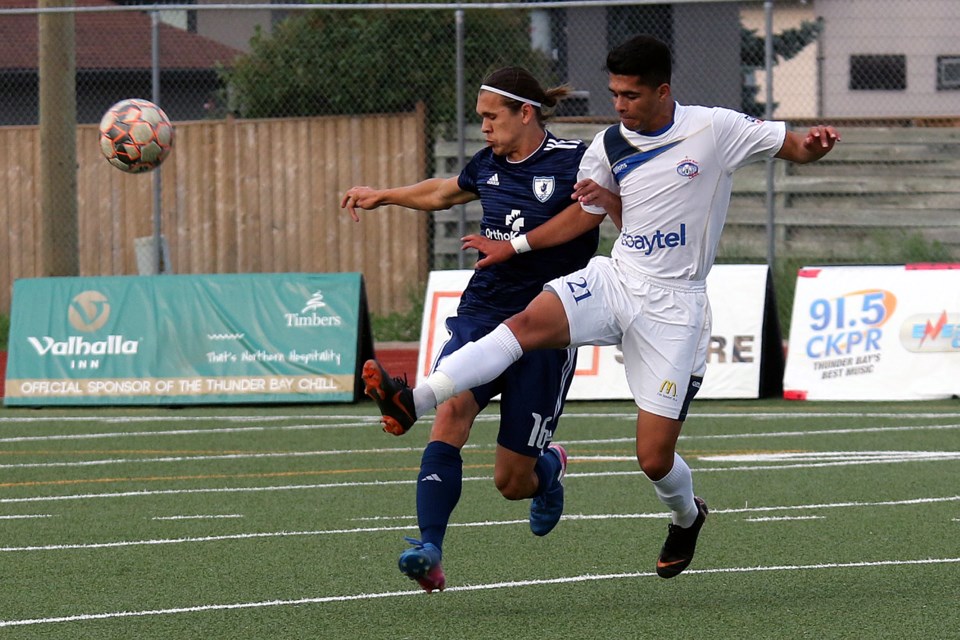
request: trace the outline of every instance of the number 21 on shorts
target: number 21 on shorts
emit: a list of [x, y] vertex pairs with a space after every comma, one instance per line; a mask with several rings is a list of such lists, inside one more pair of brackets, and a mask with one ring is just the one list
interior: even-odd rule
[[592, 295], [588, 287], [586, 279], [581, 277], [579, 281], [567, 281], [566, 284], [577, 304], [584, 299], [588, 298]]

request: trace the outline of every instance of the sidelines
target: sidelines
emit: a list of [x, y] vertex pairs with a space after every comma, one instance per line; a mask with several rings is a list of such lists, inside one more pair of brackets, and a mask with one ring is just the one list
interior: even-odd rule
[[[9, 627], [164, 615], [285, 606], [294, 606], [409, 596], [425, 596], [423, 589], [409, 590], [362, 594], [224, 604], [202, 605], [175, 608], [116, 612], [14, 620], [0, 620], [0, 628]], [[933, 558], [910, 560], [890, 560], [862, 562], [715, 568], [711, 569], [689, 569], [683, 573], [688, 576], [720, 574], [789, 571], [805, 571], [835, 569], [848, 569], [893, 566], [907, 566], [960, 563], [960, 557], [948, 558]], [[585, 574], [560, 578], [527, 580], [448, 587], [443, 593], [454, 593], [557, 584], [568, 584], [582, 582], [646, 578], [655, 577], [655, 572], [630, 572], [607, 574]]]
[[[331, 535], [401, 531], [416, 529], [415, 522], [404, 525], [343, 529], [246, 533], [183, 538], [163, 538], [159, 539], [52, 545], [35, 545], [15, 547], [0, 547], [0, 553], [9, 553], [43, 551], [84, 550], [142, 546], [148, 546], [272, 538], [305, 537]], [[953, 496], [892, 501], [824, 503], [803, 505], [711, 509], [710, 515], [778, 512], [783, 511], [891, 506], [910, 506], [960, 501], [960, 495]], [[662, 519], [669, 515], [663, 511], [631, 514], [563, 514], [562, 519], [568, 521], [629, 520], [640, 519]], [[452, 528], [468, 528], [515, 525], [528, 525], [528, 518], [520, 519], [448, 524]]]

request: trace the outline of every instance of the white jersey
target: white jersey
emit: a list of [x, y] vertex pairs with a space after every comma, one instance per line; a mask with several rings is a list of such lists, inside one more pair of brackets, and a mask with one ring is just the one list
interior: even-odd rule
[[[662, 130], [646, 136], [617, 124], [597, 134], [581, 162], [578, 179], [590, 178], [621, 197], [623, 226], [611, 256], [626, 276], [637, 274], [663, 279], [703, 281], [712, 267], [729, 205], [734, 171], [746, 163], [777, 154], [784, 142], [786, 131], [784, 122], [764, 122], [730, 109], [675, 105], [674, 123]], [[603, 209], [585, 204], [584, 210], [602, 215]]]

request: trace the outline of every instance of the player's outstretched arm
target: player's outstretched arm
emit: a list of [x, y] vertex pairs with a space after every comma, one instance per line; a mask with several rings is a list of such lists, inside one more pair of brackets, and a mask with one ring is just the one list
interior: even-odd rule
[[460, 189], [457, 177], [449, 178], [432, 178], [408, 186], [384, 189], [375, 189], [365, 186], [356, 186], [347, 190], [341, 201], [341, 208], [346, 208], [355, 221], [360, 221], [356, 209], [370, 210], [385, 205], [397, 205], [417, 210], [430, 211], [446, 209], [458, 204], [462, 204], [477, 198], [476, 194]]
[[840, 134], [833, 126], [817, 125], [810, 128], [805, 135], [788, 131], [781, 149], [777, 153], [775, 157], [802, 164], [818, 160], [832, 150], [836, 143], [840, 141]]
[[[604, 216], [585, 212], [579, 203], [575, 203], [523, 236], [529, 249], [522, 250], [541, 249], [556, 246], [569, 241], [597, 227], [602, 221]], [[462, 238], [462, 249], [477, 249], [485, 256], [476, 263], [476, 268], [481, 268], [505, 261], [522, 251], [511, 241], [493, 240], [477, 234], [472, 234]]]

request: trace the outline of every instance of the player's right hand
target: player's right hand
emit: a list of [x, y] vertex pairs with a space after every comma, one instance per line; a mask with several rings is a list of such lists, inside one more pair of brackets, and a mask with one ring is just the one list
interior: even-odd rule
[[461, 238], [462, 245], [461, 250], [471, 249], [475, 249], [479, 251], [483, 257], [478, 260], [475, 266], [477, 268], [482, 268], [506, 261], [518, 253], [509, 241], [498, 240], [494, 240], [478, 234], [471, 234]]
[[346, 208], [354, 220], [359, 222], [359, 217], [356, 212], [356, 208], [369, 210], [377, 207], [379, 204], [377, 200], [377, 191], [367, 186], [356, 186], [349, 189], [344, 195], [341, 201], [341, 208]]

